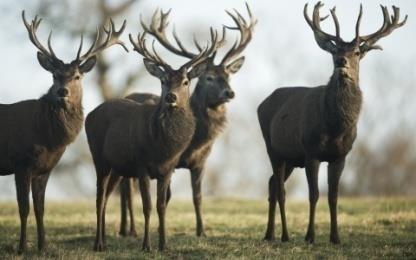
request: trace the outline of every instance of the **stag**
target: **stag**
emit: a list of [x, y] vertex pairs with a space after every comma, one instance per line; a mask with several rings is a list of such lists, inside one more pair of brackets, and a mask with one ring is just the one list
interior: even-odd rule
[[306, 3], [304, 10], [304, 17], [313, 31], [317, 44], [332, 55], [334, 70], [328, 84], [312, 88], [301, 87], [281, 88], [277, 89], [258, 106], [258, 117], [268, 154], [273, 170], [273, 174], [269, 181], [269, 212], [268, 223], [265, 240], [274, 240], [276, 200], [279, 204], [282, 228], [281, 241], [287, 241], [289, 237], [286, 225], [284, 182], [291, 174], [295, 167], [305, 168], [308, 183], [310, 208], [309, 217], [309, 224], [305, 239], [309, 243], [313, 243], [315, 239], [314, 221], [316, 204], [319, 196], [318, 183], [318, 172], [321, 161], [328, 162], [328, 202], [330, 210], [330, 242], [340, 244], [337, 225], [337, 209], [338, 187], [339, 180], [344, 167], [346, 156], [351, 149], [357, 133], [357, 123], [361, 108], [362, 96], [359, 84], [359, 62], [369, 51], [382, 48], [374, 43], [405, 24], [407, 17], [401, 22], [399, 8], [393, 6], [394, 14], [390, 17], [387, 7], [381, 6], [384, 19], [382, 27], [374, 33], [366, 36], [360, 36], [360, 25], [362, 13], [361, 5], [355, 29], [355, 37], [350, 43], [341, 39], [339, 23], [335, 11], [335, 6], [330, 12], [335, 24], [335, 35], [328, 34], [321, 29], [320, 23], [324, 18], [320, 17], [319, 11], [323, 4], [319, 1], [314, 8], [312, 20], [308, 16]]
[[[117, 99], [105, 102], [90, 113], [86, 120], [86, 131], [89, 144], [96, 170], [97, 178], [97, 229], [94, 249], [100, 251], [106, 248], [105, 227], [105, 212], [108, 198], [122, 177], [135, 177], [139, 178], [139, 184], [143, 205], [143, 212], [145, 220], [145, 227], [142, 250], [150, 250], [149, 219], [152, 206], [149, 187], [150, 179], [157, 179], [157, 210], [159, 218], [159, 249], [164, 250], [166, 242], [165, 219], [167, 190], [170, 182], [171, 175], [182, 153], [189, 144], [195, 129], [195, 121], [189, 103], [189, 92], [190, 80], [201, 75], [206, 66], [204, 62], [219, 47], [218, 34], [211, 28], [211, 43], [197, 55], [176, 70], [166, 63], [157, 53], [153, 41], [153, 51], [149, 51], [146, 45], [145, 33], [139, 34], [136, 42], [130, 34], [130, 40], [137, 52], [144, 57], [144, 66], [150, 74], [160, 79], [162, 91], [160, 100], [156, 103], [152, 102], [140, 103], [125, 99]], [[118, 179], [113, 182], [109, 182], [110, 173]]]
[[97, 39], [85, 54], [81, 55], [82, 49], [82, 38], [77, 54], [76, 59], [69, 63], [65, 63], [56, 56], [52, 48], [51, 39], [52, 31], [49, 35], [47, 49], [42, 45], [36, 35], [41, 19], [37, 16], [28, 24], [23, 10], [22, 18], [30, 39], [38, 50], [37, 57], [41, 66], [53, 75], [53, 84], [47, 93], [37, 100], [28, 100], [6, 105], [0, 104], [0, 121], [3, 125], [0, 129], [0, 175], [6, 175], [15, 174], [15, 178], [21, 226], [19, 249], [19, 253], [23, 253], [26, 249], [26, 233], [27, 219], [29, 212], [29, 194], [31, 187], [37, 226], [38, 249], [42, 251], [45, 247], [45, 234], [43, 222], [45, 189], [51, 172], [58, 162], [68, 145], [72, 143], [82, 128], [83, 122], [82, 97], [82, 76], [93, 68], [96, 62], [96, 55], [103, 50], [117, 43], [126, 48], [118, 38], [125, 28], [125, 21], [119, 31], [115, 31], [114, 24], [111, 20], [109, 28], [103, 28], [106, 35], [105, 41], [97, 46]]
[[[185, 168], [190, 170], [193, 195], [193, 200], [196, 216], [196, 236], [205, 236], [204, 228], [202, 219], [201, 204], [202, 199], [201, 186], [204, 166], [215, 140], [224, 128], [226, 123], [226, 103], [233, 99], [235, 95], [229, 83], [231, 75], [239, 71], [244, 62], [245, 57], [240, 55], [252, 39], [252, 34], [257, 21], [253, 16], [249, 7], [246, 3], [246, 6], [250, 20], [248, 21], [238, 12], [234, 10], [236, 14], [226, 11], [235, 23], [237, 27], [224, 27], [222, 38], [220, 42], [221, 46], [225, 41], [225, 28], [232, 29], [236, 29], [240, 32], [240, 37], [228, 51], [218, 65], [215, 62], [216, 53], [212, 53], [209, 58], [205, 61], [206, 67], [205, 71], [200, 75], [194, 91], [190, 100], [191, 108], [196, 120], [196, 127], [195, 132], [189, 145], [182, 154], [176, 168]], [[161, 10], [154, 13], [150, 27], [142, 21], [140, 22], [147, 33], [153, 36], [168, 50], [177, 55], [190, 59], [194, 58], [198, 54], [186, 49], [175, 32], [173, 30], [173, 36], [176, 43], [177, 47], [169, 41], [166, 35], [166, 29], [168, 25], [168, 18], [170, 11], [165, 13]], [[129, 207], [129, 212], [132, 212], [131, 205], [131, 185], [123, 183], [121, 187], [121, 200], [122, 214], [121, 219], [120, 234], [126, 234], [127, 215], [122, 213], [127, 211], [126, 207]], [[155, 102], [159, 97], [150, 94], [142, 93], [134, 93], [126, 97], [137, 102]], [[136, 234], [134, 227], [134, 219], [132, 214], [130, 214], [130, 234]], [[198, 50], [201, 51], [201, 45], [195, 40], [194, 42]], [[167, 198], [169, 201], [170, 195], [170, 190], [169, 188]], [[122, 182], [134, 181], [126, 179]]]

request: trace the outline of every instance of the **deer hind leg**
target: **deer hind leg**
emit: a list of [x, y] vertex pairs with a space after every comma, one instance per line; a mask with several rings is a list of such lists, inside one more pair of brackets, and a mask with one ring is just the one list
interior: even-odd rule
[[201, 184], [203, 175], [203, 171], [200, 167], [196, 169], [192, 169], [191, 172], [191, 177], [193, 196], [193, 202], [195, 210], [196, 216], [196, 234], [198, 237], [205, 236], [204, 228], [203, 224], [201, 208], [202, 197], [201, 188]]
[[27, 218], [29, 213], [30, 207], [29, 202], [29, 198], [31, 174], [26, 171], [17, 171], [15, 174], [15, 179], [17, 195], [17, 199], [18, 203], [20, 219], [21, 224], [20, 229], [20, 240], [18, 249], [18, 253], [21, 254], [26, 251], [27, 245], [26, 231], [27, 223]]
[[314, 243], [315, 239], [315, 231], [314, 227], [315, 219], [315, 214], [316, 204], [318, 200], [319, 196], [318, 181], [318, 176], [320, 161], [312, 159], [307, 159], [305, 163], [305, 167], [306, 173], [309, 189], [309, 200], [310, 204], [309, 223], [307, 233], [305, 237], [305, 241], [309, 243]]
[[337, 210], [338, 188], [339, 180], [343, 170], [345, 163], [345, 157], [339, 160], [328, 164], [328, 187], [329, 185], [328, 194], [328, 202], [330, 210], [330, 217], [331, 221], [330, 232], [330, 242], [334, 244], [339, 244], [340, 242], [338, 233], [337, 220]]
[[134, 186], [136, 185], [137, 181], [137, 179], [135, 178], [129, 178], [127, 183], [128, 187], [126, 197], [127, 195], [127, 207], [129, 212], [130, 222], [130, 230], [128, 235], [133, 237], [137, 237], [137, 235], [135, 227], [134, 206], [133, 205], [133, 193], [135, 190]]
[[119, 184], [122, 177], [113, 170], [111, 170], [107, 184], [107, 186], [105, 192], [105, 196], [103, 206], [102, 223], [101, 221], [102, 228], [101, 226], [102, 234], [102, 241], [105, 249], [107, 245], [106, 240], [106, 230], [105, 232], [106, 226], [105, 216], [106, 214], [106, 208], [108, 201], [108, 200], [111, 195], [111, 194]]
[[36, 219], [37, 227], [38, 246], [38, 250], [44, 250], [46, 246], [45, 240], [44, 221], [43, 223], [44, 211], [44, 205], [45, 191], [50, 174], [50, 172], [45, 174], [32, 178], [32, 194], [34, 210]]
[[275, 236], [275, 216], [276, 204], [278, 201], [279, 205], [281, 218], [282, 232], [281, 241], [288, 241], [288, 234], [286, 222], [285, 209], [285, 192], [284, 187], [285, 161], [272, 161], [273, 174], [269, 180], [269, 213], [267, 231], [266, 230], [265, 240], [274, 240]]
[[129, 188], [128, 185], [128, 178], [124, 178], [121, 180], [120, 187], [120, 206], [121, 216], [119, 234], [121, 236], [127, 236], [127, 213], [128, 209], [127, 202], [127, 193]]
[[146, 251], [150, 251], [151, 249], [150, 238], [149, 228], [150, 224], [150, 216], [152, 208], [150, 189], [150, 178], [146, 175], [139, 177], [139, 184], [140, 192], [142, 200], [143, 212], [145, 225], [144, 232], [142, 247], [142, 250]]
[[96, 164], [97, 178], [97, 190], [96, 207], [97, 221], [96, 234], [96, 238], [94, 246], [94, 251], [103, 251], [106, 246], [104, 243], [103, 223], [104, 221], [103, 215], [106, 213], [104, 212], [105, 206], [105, 201], [106, 191], [110, 175], [110, 168], [101, 166]]

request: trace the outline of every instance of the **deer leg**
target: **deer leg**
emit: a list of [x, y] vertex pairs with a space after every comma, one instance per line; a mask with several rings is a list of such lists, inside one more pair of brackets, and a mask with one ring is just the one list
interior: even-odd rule
[[345, 157], [339, 160], [328, 164], [328, 184], [329, 188], [328, 193], [328, 202], [330, 210], [330, 217], [331, 221], [330, 232], [330, 241], [334, 244], [339, 244], [340, 242], [338, 233], [337, 220], [337, 208], [338, 188], [339, 180], [345, 165]]
[[103, 214], [105, 214], [104, 209], [106, 190], [108, 183], [109, 177], [109, 171], [105, 171], [98, 173], [98, 169], [97, 171], [97, 191], [96, 206], [97, 222], [96, 241], [95, 239], [94, 250], [97, 251], [102, 251], [105, 249], [105, 245], [103, 239]]
[[165, 217], [166, 211], [167, 191], [170, 184], [171, 172], [170, 172], [162, 178], [157, 180], [157, 209], [159, 220], [159, 250], [162, 251], [165, 249], [166, 243], [166, 238]]
[[34, 210], [36, 219], [37, 227], [38, 246], [38, 250], [44, 250], [45, 246], [46, 246], [45, 241], [45, 235], [43, 218], [44, 216], [44, 205], [45, 191], [50, 174], [51, 172], [32, 178], [32, 194]]
[[129, 178], [127, 183], [128, 187], [127, 192], [127, 203], [130, 219], [130, 227], [129, 236], [136, 237], [137, 237], [137, 234], [135, 228], [135, 220], [134, 213], [133, 200], [133, 196], [134, 186], [136, 182], [136, 179], [132, 178]]
[[20, 229], [20, 240], [19, 244], [18, 253], [21, 254], [26, 251], [27, 245], [26, 235], [27, 219], [30, 210], [29, 199], [30, 186], [31, 174], [25, 171], [20, 171], [15, 173], [15, 179], [17, 195], [17, 199], [18, 203], [20, 219], [21, 224]]
[[285, 170], [285, 174], [284, 179], [285, 183], [286, 181], [291, 175], [294, 169], [294, 167], [289, 165], [286, 162]]
[[144, 232], [143, 242], [142, 246], [142, 250], [151, 251], [150, 238], [149, 228], [150, 224], [150, 216], [152, 208], [151, 200], [150, 187], [150, 180], [148, 176], [146, 175], [147, 176], [143, 176], [139, 177], [139, 185], [142, 202], [144, 218], [145, 225]]
[[105, 228], [106, 230], [105, 218], [106, 212], [106, 208], [108, 201], [109, 198], [114, 190], [119, 184], [122, 177], [118, 174], [113, 171], [110, 174], [105, 193], [104, 203], [103, 207], [102, 222], [101, 221], [102, 227], [101, 226], [102, 234], [102, 241], [105, 249], [107, 245], [106, 240], [106, 233]]
[[285, 213], [284, 204], [284, 195], [281, 194], [282, 189], [281, 188], [282, 184], [279, 182], [283, 182], [284, 166], [284, 162], [275, 163], [273, 161], [272, 166], [273, 170], [273, 174], [269, 180], [269, 208], [268, 223], [265, 238], [263, 239], [271, 241], [275, 239], [275, 216], [276, 204], [279, 199], [279, 205], [281, 214], [282, 222], [282, 240], [284, 240], [285, 232], [287, 236]]
[[166, 202], [166, 204], [167, 206], [171, 198], [171, 191], [170, 182], [167, 189]]
[[309, 243], [314, 243], [315, 237], [315, 232], [314, 228], [315, 216], [316, 203], [317, 203], [319, 197], [318, 180], [318, 176], [320, 161], [312, 159], [307, 159], [305, 165], [306, 174], [309, 188], [309, 200], [310, 204], [309, 223], [307, 233], [305, 237], [305, 241]]
[[203, 171], [202, 168], [191, 169], [191, 177], [193, 196], [193, 202], [195, 210], [196, 216], [196, 234], [198, 237], [205, 236], [204, 228], [203, 223], [201, 209], [202, 196], [201, 189], [201, 184], [203, 175]]
[[121, 181], [120, 188], [120, 204], [121, 216], [119, 234], [121, 236], [127, 236], [127, 195], [126, 195], [128, 187], [128, 180], [127, 178], [123, 178]]

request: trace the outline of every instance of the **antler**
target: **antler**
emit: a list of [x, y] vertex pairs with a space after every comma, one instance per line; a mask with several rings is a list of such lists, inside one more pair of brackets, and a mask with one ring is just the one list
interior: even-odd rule
[[80, 56], [82, 50], [83, 42], [83, 36], [81, 36], [81, 42], [77, 54], [76, 61], [81, 62], [91, 57], [96, 55], [100, 52], [109, 47], [113, 45], [119, 45], [123, 47], [126, 52], [128, 52], [128, 50], [124, 43], [119, 38], [123, 32], [126, 26], [126, 21], [125, 19], [121, 27], [118, 31], [115, 28], [114, 22], [110, 18], [108, 29], [103, 26], [103, 30], [106, 35], [106, 37], [103, 43], [97, 46], [97, 43], [99, 39], [99, 30], [97, 27], [96, 37], [90, 48], [88, 49], [86, 53]]
[[154, 46], [155, 41], [154, 40], [152, 45], [153, 53], [153, 54], [147, 49], [146, 44], [146, 40], [145, 38], [146, 32], [145, 32], [141, 34], [139, 33], [137, 37], [137, 44], [134, 40], [132, 34], [129, 34], [129, 37], [130, 41], [134, 47], [134, 50], [138, 52], [140, 54], [145, 58], [153, 62], [159, 66], [161, 66], [167, 70], [171, 71], [173, 70], [171, 66], [164, 61], [157, 53]]
[[[141, 25], [144, 31], [149, 34], [156, 38], [159, 43], [174, 54], [192, 59], [200, 54], [192, 52], [185, 48], [181, 41], [176, 33], [175, 29], [173, 29], [173, 36], [176, 43], [177, 47], [172, 44], [169, 40], [166, 35], [166, 29], [169, 24], [168, 18], [171, 11], [163, 12], [163, 10], [156, 9], [152, 17], [151, 24], [148, 26], [143, 22], [142, 17], [140, 19]], [[215, 31], [210, 27], [211, 39], [211, 50], [217, 49], [224, 45], [225, 41], [225, 29], [223, 30], [223, 34], [221, 40], [219, 40], [217, 31]], [[199, 52], [203, 52], [203, 48], [194, 40], [195, 44]]]
[[41, 18], [38, 18], [37, 14], [33, 20], [32, 20], [31, 24], [28, 23], [25, 16], [25, 12], [23, 9], [22, 14], [22, 18], [29, 35], [29, 38], [34, 45], [38, 48], [38, 50], [51, 59], [52, 62], [60, 61], [56, 56], [53, 50], [51, 45], [51, 41], [52, 31], [50, 33], [48, 39], [48, 47], [49, 51], [41, 44], [36, 35], [37, 30], [42, 20]]
[[392, 6], [394, 14], [390, 16], [387, 6], [380, 5], [383, 13], [383, 23], [380, 29], [374, 33], [369, 35], [363, 36], [359, 36], [359, 21], [357, 21], [357, 31], [356, 36], [359, 42], [365, 42], [362, 46], [365, 50], [378, 49], [382, 50], [382, 47], [378, 45], [373, 45], [380, 39], [388, 35], [396, 29], [402, 26], [406, 23], [408, 16], [406, 15], [403, 21], [399, 23], [400, 17], [400, 9], [395, 6]]
[[254, 28], [257, 23], [257, 19], [253, 17], [252, 13], [248, 4], [246, 4], [247, 11], [250, 19], [249, 24], [245, 19], [238, 11], [234, 9], [235, 14], [228, 11], [226, 11], [227, 13], [233, 20], [236, 24], [236, 27], [232, 27], [226, 26], [224, 27], [233, 30], [239, 30], [240, 34], [240, 39], [236, 41], [232, 47], [226, 54], [221, 62], [223, 65], [230, 61], [233, 58], [239, 55], [247, 46], [252, 39], [252, 35]]
[[319, 12], [320, 8], [325, 4], [319, 1], [314, 7], [312, 18], [312, 21], [308, 15], [308, 4], [306, 3], [304, 7], [304, 15], [305, 19], [313, 31], [317, 42], [319, 46], [323, 49], [333, 53], [336, 49], [335, 43], [345, 42], [340, 38], [340, 29], [335, 7], [332, 9], [330, 11], [335, 24], [336, 34], [335, 36], [327, 33], [322, 30], [320, 24], [321, 21], [325, 20], [329, 16], [321, 17]]

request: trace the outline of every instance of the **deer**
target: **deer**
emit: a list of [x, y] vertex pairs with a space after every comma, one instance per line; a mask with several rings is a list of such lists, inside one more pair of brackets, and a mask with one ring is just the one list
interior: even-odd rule
[[[204, 61], [219, 48], [218, 33], [211, 28], [211, 42], [195, 56], [177, 69], [174, 69], [162, 59], [155, 49], [155, 41], [153, 41], [152, 52], [148, 48], [146, 42], [146, 32], [139, 33], [136, 41], [130, 33], [129, 38], [134, 50], [144, 57], [143, 61], [146, 69], [151, 75], [158, 78], [161, 83], [161, 96], [157, 103], [153, 102], [146, 102], [140, 103], [126, 99], [116, 99], [105, 102], [92, 111], [87, 117], [85, 125], [89, 147], [91, 152], [96, 171], [97, 181], [97, 199], [96, 203], [97, 215], [97, 229], [94, 250], [101, 251], [106, 248], [105, 223], [105, 214], [108, 198], [123, 176], [127, 178], [135, 177], [139, 179], [139, 187], [142, 199], [144, 220], [144, 230], [142, 250], [151, 251], [149, 228], [151, 208], [150, 179], [157, 179], [157, 211], [159, 219], [159, 250], [164, 250], [166, 246], [166, 232], [165, 221], [167, 192], [172, 174], [183, 152], [189, 144], [195, 130], [195, 120], [190, 107], [189, 96], [190, 81], [202, 74], [206, 67]], [[109, 182], [110, 174], [117, 177], [117, 181]]]
[[340, 28], [334, 7], [330, 12], [335, 25], [335, 36], [325, 32], [321, 29], [320, 22], [327, 17], [321, 17], [319, 12], [323, 4], [319, 1], [314, 7], [312, 19], [308, 16], [308, 3], [304, 7], [304, 16], [313, 33], [318, 46], [332, 55], [334, 68], [328, 83], [317, 87], [290, 87], [278, 88], [259, 105], [257, 110], [259, 123], [273, 171], [273, 175], [269, 178], [269, 206], [268, 221], [265, 240], [274, 240], [275, 218], [276, 203], [279, 203], [282, 230], [281, 237], [282, 242], [288, 241], [289, 237], [286, 224], [284, 183], [290, 176], [295, 167], [305, 168], [309, 191], [309, 223], [305, 239], [309, 243], [315, 243], [315, 208], [319, 197], [318, 180], [318, 171], [321, 162], [328, 162], [328, 201], [330, 212], [330, 243], [339, 244], [340, 240], [338, 232], [337, 216], [338, 185], [345, 163], [346, 157], [352, 148], [355, 139], [357, 135], [357, 125], [362, 103], [362, 93], [359, 83], [359, 62], [369, 51], [382, 49], [376, 42], [406, 24], [407, 16], [400, 23], [400, 9], [393, 6], [394, 14], [390, 17], [387, 6], [381, 6], [384, 20], [380, 29], [374, 33], [364, 36], [360, 36], [360, 26], [363, 10], [361, 5], [355, 28], [355, 38], [349, 42], [344, 41], [340, 35]]
[[125, 21], [120, 30], [116, 31], [111, 20], [109, 27], [103, 29], [106, 35], [105, 41], [97, 45], [97, 38], [85, 54], [81, 55], [83, 42], [82, 37], [76, 58], [69, 63], [65, 63], [56, 56], [53, 50], [51, 42], [52, 30], [48, 38], [48, 48], [43, 47], [36, 34], [42, 19], [37, 16], [29, 24], [26, 19], [24, 10], [22, 12], [22, 18], [32, 44], [38, 49], [37, 58], [41, 67], [53, 75], [53, 83], [46, 94], [38, 99], [27, 100], [11, 104], [0, 104], [0, 120], [2, 124], [0, 131], [0, 176], [15, 174], [15, 179], [20, 219], [20, 239], [18, 252], [23, 253], [27, 248], [26, 230], [28, 213], [30, 209], [29, 200], [29, 195], [31, 187], [37, 227], [38, 250], [44, 250], [46, 246], [44, 225], [43, 221], [44, 211], [45, 190], [51, 172], [59, 161], [67, 146], [75, 140], [83, 125], [82, 90], [82, 79], [84, 74], [92, 70], [96, 62], [96, 55], [105, 49], [116, 44], [120, 45], [127, 50], [125, 45], [117, 38], [123, 33], [126, 23]]
[[[230, 85], [230, 77], [239, 71], [245, 61], [245, 57], [240, 55], [251, 41], [253, 30], [258, 21], [253, 16], [248, 4], [245, 5], [249, 16], [249, 22], [237, 11], [233, 13], [226, 11], [235, 23], [235, 27], [224, 26], [223, 31], [221, 45], [225, 43], [226, 33], [225, 28], [238, 30], [240, 34], [239, 38], [223, 57], [219, 64], [215, 64], [216, 52], [212, 53], [210, 57], [205, 61], [206, 69], [200, 76], [190, 100], [191, 108], [196, 120], [196, 130], [189, 145], [182, 154], [176, 168], [184, 168], [190, 170], [193, 196], [193, 201], [196, 217], [196, 233], [197, 237], [206, 236], [203, 223], [201, 206], [202, 200], [201, 186], [205, 164], [215, 140], [226, 126], [226, 103], [233, 99], [235, 94]], [[141, 20], [142, 26], [146, 32], [154, 37], [168, 50], [175, 54], [188, 59], [194, 58], [197, 54], [185, 48], [175, 31], [172, 32], [177, 47], [165, 36], [170, 12], [157, 11], [153, 14], [149, 27]], [[124, 179], [120, 188], [121, 204], [121, 221], [119, 235], [126, 235], [127, 209], [130, 213], [130, 235], [135, 235], [134, 220], [131, 195], [132, 179]], [[132, 93], [125, 98], [140, 102], [157, 102], [158, 96], [146, 93]], [[194, 43], [197, 49], [201, 51], [201, 45], [194, 38]], [[171, 196], [169, 187], [167, 198], [168, 202]]]

